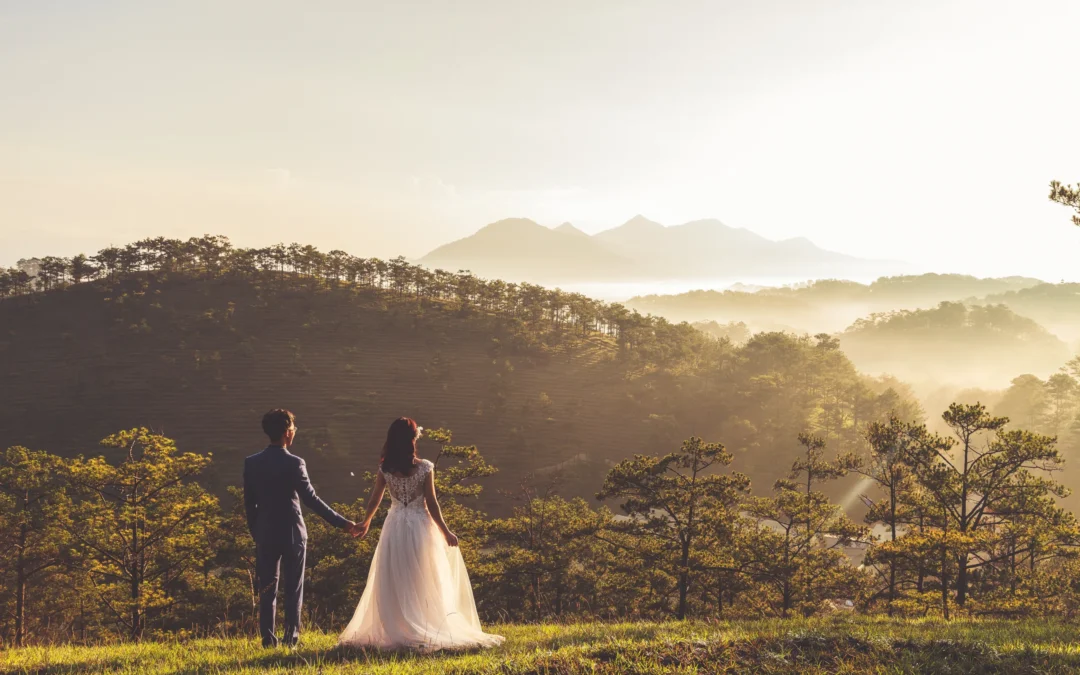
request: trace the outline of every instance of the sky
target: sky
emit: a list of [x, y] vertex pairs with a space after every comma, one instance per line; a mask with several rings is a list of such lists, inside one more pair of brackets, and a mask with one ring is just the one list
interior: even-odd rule
[[220, 232], [244, 247], [294, 241], [366, 256], [414, 258], [504, 217], [525, 217], [553, 226], [568, 220], [591, 233], [617, 225], [639, 213], [667, 225], [712, 217], [775, 239], [805, 236], [824, 248], [870, 258], [900, 259], [928, 271], [1080, 280], [1080, 229], [1070, 225], [1068, 210], [1047, 201], [1048, 181], [1080, 182], [1080, 89], [1075, 86], [1080, 5], [1074, 1], [913, 0], [667, 1], [595, 0], [410, 2], [227, 0], [169, 2], [0, 0], [0, 266], [34, 255], [70, 255], [152, 236], [184, 237]]

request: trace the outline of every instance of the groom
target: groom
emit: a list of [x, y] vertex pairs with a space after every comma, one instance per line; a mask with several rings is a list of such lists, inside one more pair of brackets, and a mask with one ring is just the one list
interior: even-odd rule
[[295, 646], [299, 637], [306, 553], [307, 532], [300, 505], [301, 501], [332, 525], [347, 530], [355, 537], [359, 533], [355, 523], [341, 516], [317, 496], [308, 476], [304, 460], [289, 452], [297, 431], [294, 414], [285, 409], [274, 409], [263, 415], [262, 426], [271, 443], [262, 451], [245, 459], [244, 470], [244, 498], [249, 529], [256, 544], [256, 574], [259, 593], [259, 622], [263, 647], [276, 647], [275, 622], [279, 567], [282, 573], [285, 595], [285, 629], [283, 642], [288, 646]]

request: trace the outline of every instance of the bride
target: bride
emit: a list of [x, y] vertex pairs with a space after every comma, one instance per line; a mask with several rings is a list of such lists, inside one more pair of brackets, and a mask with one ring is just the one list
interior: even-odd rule
[[374, 488], [368, 503], [364, 520], [358, 527], [360, 535], [364, 537], [388, 487], [392, 504], [384, 522], [361, 599], [351, 620], [339, 639], [341, 645], [356, 647], [371, 646], [384, 649], [408, 648], [427, 651], [495, 646], [503, 642], [503, 637], [482, 632], [470, 583], [456, 537], [445, 524], [435, 493], [433, 463], [416, 457], [416, 441], [422, 431], [411, 418], [398, 418], [390, 426]]

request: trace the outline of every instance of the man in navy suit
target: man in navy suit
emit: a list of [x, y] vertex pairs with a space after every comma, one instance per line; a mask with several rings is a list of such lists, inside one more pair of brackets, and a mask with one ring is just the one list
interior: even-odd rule
[[280, 569], [285, 595], [285, 618], [284, 645], [295, 646], [299, 637], [306, 553], [307, 532], [300, 505], [301, 501], [331, 525], [347, 530], [355, 537], [358, 533], [355, 523], [341, 516], [317, 496], [309, 478], [304, 460], [289, 452], [297, 431], [294, 414], [285, 409], [274, 409], [263, 415], [262, 426], [271, 444], [261, 452], [246, 458], [244, 466], [244, 498], [249, 529], [256, 543], [256, 574], [259, 593], [259, 622], [263, 647], [277, 646], [278, 642], [275, 632], [276, 605]]

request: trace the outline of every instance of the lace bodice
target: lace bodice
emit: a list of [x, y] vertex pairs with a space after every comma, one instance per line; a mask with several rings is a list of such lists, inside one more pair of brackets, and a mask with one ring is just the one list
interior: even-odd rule
[[380, 467], [379, 471], [385, 479], [392, 500], [392, 508], [399, 505], [405, 507], [412, 505], [418, 508], [424, 508], [424, 480], [433, 467], [433, 463], [425, 459], [421, 461], [412, 475], [404, 477], [396, 476], [390, 473], [384, 473]]

